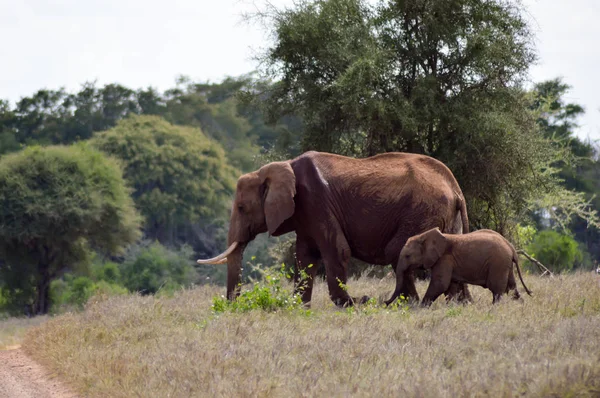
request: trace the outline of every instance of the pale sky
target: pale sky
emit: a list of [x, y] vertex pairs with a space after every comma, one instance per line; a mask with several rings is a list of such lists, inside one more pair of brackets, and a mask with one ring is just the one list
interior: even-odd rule
[[[173, 0], [161, 2], [150, 0], [0, 0], [0, 35], [2, 39], [0, 63], [0, 98], [13, 102], [42, 88], [76, 90], [86, 81], [96, 80], [98, 84], [119, 83], [134, 89], [151, 86], [161, 91], [174, 86], [176, 75], [186, 75], [195, 80], [217, 82], [227, 76], [238, 76], [254, 70], [257, 65], [253, 59], [256, 50], [266, 45], [267, 37], [260, 26], [241, 23], [241, 11], [252, 9], [251, 0]], [[579, 120], [581, 127], [576, 133], [583, 138], [600, 139], [600, 0], [522, 0], [529, 10], [537, 37], [539, 64], [531, 69], [531, 81], [536, 82], [560, 76], [573, 88], [567, 98], [585, 107], [586, 115]], [[274, 5], [289, 4], [291, 0], [270, 0]]]

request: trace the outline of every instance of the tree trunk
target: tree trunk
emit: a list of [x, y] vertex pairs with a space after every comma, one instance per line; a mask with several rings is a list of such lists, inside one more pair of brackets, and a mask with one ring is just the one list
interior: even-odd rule
[[50, 282], [50, 278], [44, 274], [40, 274], [41, 278], [36, 287], [37, 295], [33, 310], [34, 315], [44, 315], [49, 312], [50, 302], [49, 288]]

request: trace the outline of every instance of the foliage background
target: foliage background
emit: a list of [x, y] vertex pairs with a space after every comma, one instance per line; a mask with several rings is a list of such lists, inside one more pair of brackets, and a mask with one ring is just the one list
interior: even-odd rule
[[[256, 73], [227, 78], [218, 83], [196, 82], [184, 76], [177, 78], [172, 88], [161, 92], [154, 89], [88, 82], [75, 91], [41, 89], [13, 104], [0, 100], [0, 193], [0, 232], [26, 245], [8, 247], [7, 239], [0, 254], [0, 311], [23, 311], [23, 303], [32, 304], [40, 287], [35, 284], [40, 270], [33, 259], [42, 240], [56, 249], [71, 245], [51, 271], [50, 300], [58, 306], [80, 307], [92, 294], [130, 291], [166, 292], [197, 283], [224, 283], [225, 267], [205, 266], [192, 269], [194, 258], [214, 256], [224, 248], [230, 207], [237, 177], [270, 161], [292, 158], [306, 150], [315, 149], [362, 157], [386, 151], [410, 151], [437, 157], [451, 168], [466, 195], [472, 229], [492, 227], [557, 270], [593, 269], [600, 259], [597, 209], [600, 205], [600, 155], [597, 144], [576, 138], [577, 118], [587, 110], [567, 100], [570, 85], [559, 78], [527, 86], [527, 71], [535, 60], [534, 37], [519, 1], [448, 0], [432, 1], [299, 0], [286, 10], [267, 6], [249, 17], [264, 23], [274, 41], [259, 56], [262, 66]], [[277, 239], [260, 236], [246, 250], [245, 280], [261, 278], [258, 268], [293, 264], [294, 234]], [[106, 228], [101, 240], [76, 222], [100, 207], [102, 200], [123, 204], [119, 214], [123, 230]], [[353, 260], [350, 274], [385, 275], [385, 269], [370, 270], [366, 264]], [[144, 241], [139, 241], [131, 226], [140, 224]], [[105, 187], [98, 181], [111, 174], [112, 183]], [[61, 225], [58, 209], [72, 209], [66, 215]], [[93, 228], [103, 225], [102, 216], [95, 216]], [[116, 246], [123, 246], [127, 254], [115, 252]], [[98, 180], [90, 177], [97, 166]], [[114, 175], [120, 166], [123, 177]], [[35, 187], [29, 194], [23, 187]]]

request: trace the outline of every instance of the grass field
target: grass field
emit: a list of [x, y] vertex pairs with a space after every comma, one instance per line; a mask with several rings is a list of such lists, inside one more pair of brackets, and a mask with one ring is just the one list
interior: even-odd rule
[[16, 346], [20, 345], [23, 338], [29, 328], [36, 326], [48, 320], [48, 316], [40, 316], [42, 317], [28, 318], [16, 318], [0, 319], [0, 350], [13, 348]]
[[[533, 291], [534, 297], [524, 296], [522, 303], [506, 299], [493, 307], [491, 292], [478, 287], [471, 287], [475, 303], [466, 306], [447, 304], [441, 298], [429, 309], [412, 308], [391, 310], [369, 306], [349, 311], [333, 308], [323, 282], [317, 285], [310, 315], [299, 311], [269, 313], [259, 310], [243, 313], [212, 314], [212, 296], [224, 294], [224, 288], [204, 287], [181, 292], [170, 298], [129, 296], [93, 300], [82, 313], [62, 315], [30, 330], [23, 345], [28, 353], [60, 374], [88, 397], [185, 397], [192, 396], [279, 397], [302, 396], [343, 397], [349, 396], [374, 397], [402, 396], [425, 397], [600, 396], [600, 276], [588, 272], [554, 278], [526, 276], [526, 282]], [[359, 279], [347, 283], [351, 294], [386, 298], [393, 288], [394, 280]], [[426, 283], [419, 283], [418, 290], [423, 295]]]

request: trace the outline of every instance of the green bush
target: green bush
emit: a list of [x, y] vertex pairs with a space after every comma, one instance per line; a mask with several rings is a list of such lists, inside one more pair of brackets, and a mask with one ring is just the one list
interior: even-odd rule
[[[262, 269], [254, 267], [256, 271], [262, 274], [259, 282], [254, 282], [251, 290], [243, 291], [235, 301], [229, 301], [223, 296], [217, 296], [213, 297], [212, 309], [214, 314], [228, 312], [243, 313], [255, 310], [270, 312], [286, 311], [304, 315], [312, 315], [311, 311], [305, 308], [300, 295], [293, 292], [291, 283], [289, 289], [285, 287], [283, 281], [292, 279], [292, 274], [283, 263], [279, 269], [272, 268]], [[379, 312], [398, 312], [403, 315], [408, 315], [408, 300], [403, 296], [388, 306], [380, 305], [375, 298], [371, 298], [364, 304], [357, 304], [348, 308], [342, 313], [351, 315], [356, 314], [362, 314], [367, 315]], [[301, 280], [306, 280], [309, 275], [305, 272], [301, 272]], [[340, 287], [347, 290], [347, 286], [340, 282]]]
[[72, 283], [70, 291], [70, 302], [80, 307], [84, 305], [92, 295], [94, 290], [95, 285], [93, 281], [89, 278], [80, 276], [75, 278]]
[[103, 294], [109, 296], [120, 295], [124, 295], [130, 293], [124, 286], [114, 283], [112, 283], [102, 280], [95, 283], [94, 290], [94, 294]]
[[0, 288], [0, 319], [2, 318], [2, 314], [6, 311], [6, 307], [8, 303], [7, 299], [5, 296], [5, 294], [2, 288]]
[[117, 284], [121, 283], [121, 272], [118, 264], [113, 262], [108, 262], [93, 264], [92, 269], [92, 275], [95, 281], [105, 281], [113, 284]]
[[255, 282], [251, 290], [242, 292], [236, 300], [232, 301], [227, 300], [224, 296], [217, 297], [213, 297], [213, 303], [212, 308], [215, 313], [230, 312], [246, 312], [254, 310], [261, 310], [271, 312], [282, 310], [290, 311], [293, 310], [301, 310], [303, 305], [300, 295], [296, 295], [290, 290], [284, 287], [282, 281], [286, 279], [290, 279], [291, 275], [285, 271], [285, 266], [282, 266], [280, 270], [274, 272], [270, 270], [263, 271], [262, 282]]
[[559, 233], [553, 230], [544, 230], [535, 235], [532, 242], [527, 246], [527, 251], [551, 270], [555, 272], [568, 271], [583, 264], [584, 255], [578, 243], [571, 237], [567, 235]]
[[150, 244], [143, 244], [133, 247], [127, 255], [121, 267], [123, 285], [131, 291], [139, 292], [143, 294], [154, 294], [161, 290], [173, 290], [182, 287], [190, 286], [198, 281], [198, 275], [193, 265], [193, 251], [187, 245], [178, 250], [172, 250], [165, 247], [156, 241]]
[[109, 296], [129, 293], [126, 288], [115, 283], [111, 283], [104, 280], [95, 281], [85, 276], [75, 276], [71, 274], [66, 274], [60, 279], [55, 280], [51, 283], [50, 290], [52, 301], [51, 313], [59, 313], [65, 310], [74, 309], [82, 309], [91, 297], [97, 294], [103, 294]]

